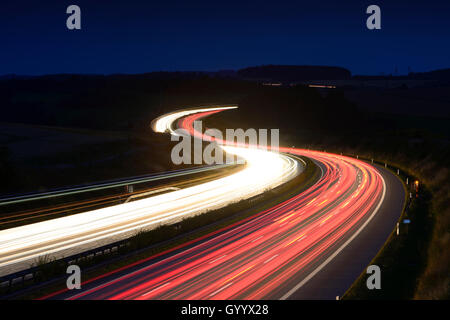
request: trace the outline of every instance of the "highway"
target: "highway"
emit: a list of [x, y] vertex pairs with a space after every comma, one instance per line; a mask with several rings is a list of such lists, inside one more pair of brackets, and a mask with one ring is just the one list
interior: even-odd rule
[[[81, 292], [70, 292], [64, 290], [44, 298], [65, 299], [294, 299], [298, 298], [313, 299], [332, 299], [342, 295], [363, 270], [381, 247], [393, 229], [403, 207], [404, 191], [401, 182], [390, 172], [353, 158], [322, 152], [291, 148], [280, 148], [281, 152], [310, 157], [321, 169], [321, 176], [315, 184], [305, 191], [273, 207], [227, 227], [175, 248], [91, 280], [84, 283]], [[175, 122], [192, 135], [205, 140], [211, 139], [193, 129], [192, 122], [220, 110], [183, 113], [182, 119], [171, 115], [171, 120], [160, 127], [160, 131], [171, 131]], [[227, 149], [228, 141], [218, 141]]]
[[253, 197], [292, 179], [304, 170], [300, 162], [288, 156], [257, 149], [242, 148], [234, 146], [224, 146], [225, 151], [245, 160], [245, 165], [243, 169], [224, 177], [193, 186], [135, 201], [80, 213], [73, 215], [8, 229], [0, 231], [0, 275], [4, 275], [27, 268], [40, 257], [59, 258], [68, 256], [130, 237], [142, 230], [149, 230], [161, 225], [175, 223], [184, 218], [197, 215], [207, 211], [220, 208], [237, 201]]

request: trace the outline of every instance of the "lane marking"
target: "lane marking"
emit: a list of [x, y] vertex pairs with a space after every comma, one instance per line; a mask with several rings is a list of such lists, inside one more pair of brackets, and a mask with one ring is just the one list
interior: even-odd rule
[[232, 282], [230, 282], [230, 283], [224, 286], [210, 294], [209, 297], [211, 297], [222, 291], [234, 283]]
[[265, 261], [264, 264], [268, 263], [269, 262], [279, 255], [280, 254], [275, 254], [275, 255]]
[[145, 296], [150, 294], [151, 293], [164, 287], [168, 285], [169, 284], [171, 283], [169, 282], [167, 283], [166, 283], [146, 293], [141, 295], [141, 296]]
[[377, 173], [380, 177], [383, 183], [383, 192], [381, 200], [373, 212], [370, 216], [360, 228], [340, 247], [329, 257], [320, 265], [305, 278], [285, 294], [279, 300], [286, 300], [299, 289], [303, 286], [320, 271], [330, 262], [350, 243], [356, 238], [359, 234], [368, 224], [376, 214], [379, 210], [384, 201], [385, 196], [386, 192], [386, 186], [385, 181], [381, 174]]
[[211, 264], [225, 257], [226, 255], [226, 254], [222, 256], [218, 258], [217, 258], [214, 260], [209, 262], [209, 264]]
[[257, 238], [252, 240], [251, 243], [252, 243], [262, 238], [263, 236], [262, 235]]

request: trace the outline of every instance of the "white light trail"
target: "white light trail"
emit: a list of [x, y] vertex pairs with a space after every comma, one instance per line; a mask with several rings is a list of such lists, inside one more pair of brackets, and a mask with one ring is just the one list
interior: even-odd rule
[[159, 117], [152, 122], [152, 127], [155, 132], [163, 133], [168, 131], [173, 135], [178, 135], [172, 128], [173, 123], [179, 119], [186, 116], [197, 113], [210, 111], [221, 110], [234, 109], [238, 106], [229, 106], [227, 107], [221, 107], [205, 108], [190, 110], [182, 110], [178, 111], [168, 114]]
[[[275, 187], [291, 179], [300, 173], [301, 169], [297, 161], [285, 155], [254, 148], [243, 148], [227, 146], [222, 146], [226, 152], [231, 153], [246, 160], [246, 165], [242, 170], [225, 177], [183, 189], [159, 195], [153, 197], [46, 221], [0, 231], [0, 276], [29, 267], [31, 262], [40, 256], [46, 255], [57, 258], [70, 255], [126, 238], [132, 235], [138, 230], [150, 230], [162, 224], [174, 223], [184, 218], [197, 215], [213, 209], [221, 208], [231, 203], [257, 195]], [[185, 115], [212, 109], [197, 109], [170, 114], [167, 118], [161, 117], [156, 121], [156, 125], [159, 129], [166, 128], [170, 130], [171, 123]]]

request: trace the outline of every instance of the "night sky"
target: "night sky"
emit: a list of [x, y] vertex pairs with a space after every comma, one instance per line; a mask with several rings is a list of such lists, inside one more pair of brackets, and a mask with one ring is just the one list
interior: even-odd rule
[[[450, 67], [450, 1], [429, 0], [425, 1], [398, 0], [384, 1], [300, 1], [187, 1], [134, 1], [79, 0], [63, 1], [7, 1], [0, 2], [0, 75], [13, 73], [23, 75], [62, 73], [140, 73], [154, 71], [175, 71], [235, 69], [250, 66], [266, 64], [331, 65], [346, 67], [354, 74], [393, 74], [396, 67], [399, 74], [407, 74], [408, 67], [417, 72]], [[80, 5], [82, 15], [82, 30], [71, 31], [66, 28], [66, 7], [72, 4]], [[382, 29], [371, 31], [366, 28], [366, 7], [374, 3], [381, 7]]]

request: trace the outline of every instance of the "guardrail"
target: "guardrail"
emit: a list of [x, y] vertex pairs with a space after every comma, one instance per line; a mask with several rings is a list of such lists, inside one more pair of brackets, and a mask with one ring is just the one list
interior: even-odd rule
[[[29, 281], [30, 287], [54, 281], [56, 281], [66, 275], [64, 274], [53, 279], [40, 282], [36, 280], [45, 266], [55, 262], [59, 268], [64, 265], [66, 267], [72, 264], [76, 264], [83, 260], [85, 261], [100, 256], [105, 256], [118, 253], [121, 248], [129, 246], [132, 242], [132, 238], [128, 238], [123, 240], [85, 251], [80, 253], [55, 260], [6, 275], [0, 277], [0, 297], [2, 297], [2, 293], [11, 294], [13, 288], [22, 286]], [[4, 198], [0, 200], [13, 201], [20, 202], [37, 200], [44, 197], [61, 196], [68, 194], [67, 191], [71, 194], [92, 191], [102, 189], [112, 188], [120, 186], [129, 185], [151, 181], [181, 176], [214, 170], [235, 165], [235, 163], [230, 164], [212, 165], [198, 167], [190, 169], [185, 169], [166, 172], [159, 174], [136, 177], [126, 180], [104, 182], [87, 187], [83, 186], [60, 190], [56, 190], [46, 193], [19, 196], [15, 199], [11, 198]], [[128, 197], [127, 201], [134, 199], [136, 197], [146, 196], [154, 193], [154, 191]], [[179, 188], [168, 187], [162, 191], [174, 190]], [[115, 258], [112, 256], [104, 262], [110, 261]], [[173, 225], [176, 229], [177, 224]], [[163, 190], [157, 190], [158, 192]]]
[[[131, 241], [130, 239], [126, 239], [119, 241], [90, 250], [70, 256], [65, 257], [48, 263], [59, 263], [68, 266], [72, 264], [76, 264], [85, 259], [91, 259], [97, 257], [101, 255], [111, 254], [119, 251], [120, 248], [130, 245]], [[0, 277], [0, 289], [4, 289], [6, 287], [10, 289], [14, 286], [22, 285], [26, 281], [36, 279], [39, 274], [42, 270], [43, 265], [39, 265], [41, 266], [36, 266], [10, 274]]]
[[[385, 255], [386, 250], [388, 250], [391, 258], [393, 254], [400, 254], [405, 247], [401, 245], [395, 249], [389, 248], [389, 244], [395, 244], [396, 241], [401, 241], [400, 244], [405, 244], [405, 235], [409, 238], [409, 224], [415, 222], [411, 217], [415, 209], [412, 205], [421, 195], [419, 188], [419, 181], [416, 176], [407, 172], [407, 170], [402, 170], [394, 164], [390, 164], [387, 160], [380, 161], [365, 157], [359, 157], [355, 155], [344, 154], [344, 155], [354, 157], [372, 164], [376, 164], [383, 168], [388, 170], [397, 175], [404, 185], [406, 193], [405, 195], [406, 199], [403, 210], [397, 221], [397, 223], [382, 247], [371, 261], [369, 264], [373, 264], [384, 265], [385, 263], [392, 264], [392, 262], [387, 262]], [[340, 298], [345, 299], [355, 299], [355, 293], [353, 292], [360, 286], [365, 286], [367, 276], [365, 268], [354, 282]], [[403, 266], [397, 267], [397, 270], [390, 270], [396, 272], [403, 272]], [[370, 299], [370, 297], [366, 296], [362, 299]], [[391, 277], [395, 277], [398, 275], [392, 274]], [[361, 297], [356, 297], [358, 300]], [[388, 260], [391, 261], [390, 257]]]
[[164, 172], [162, 173], [134, 177], [123, 180], [117, 180], [102, 182], [90, 185], [85, 185], [75, 186], [70, 188], [53, 190], [47, 192], [39, 193], [26, 194], [1, 198], [0, 199], [0, 206], [45, 199], [95, 191], [132, 185], [170, 178], [214, 170], [234, 165], [234, 163], [226, 164], [202, 166], [190, 169], [184, 169]]
[[[104, 256], [118, 252], [122, 248], [131, 244], [131, 239], [126, 239], [106, 245], [80, 253], [53, 261], [60, 263], [63, 265], [68, 266], [72, 264], [76, 264], [85, 259], [92, 259], [99, 256]], [[31, 267], [31, 268], [0, 277], [0, 290], [6, 288], [12, 289], [13, 286], [17, 286], [23, 284], [27, 281], [31, 281], [37, 278], [37, 277], [42, 270], [43, 265]], [[404, 174], [406, 181], [406, 185], [410, 185], [412, 188], [412, 181], [409, 181], [410, 176], [406, 175], [406, 173], [393, 166], [388, 166], [387, 162], [377, 161], [372, 159], [360, 157], [358, 155], [342, 154], [341, 155], [353, 157], [362, 160], [366, 160], [369, 162], [378, 164], [388, 169], [392, 168], [396, 169], [397, 175]], [[413, 198], [411, 192], [405, 205], [404, 211], [402, 215], [407, 215]], [[57, 278], [40, 283], [34, 283], [34, 285], [39, 284], [45, 285], [45, 284], [59, 280], [67, 276], [64, 274]], [[218, 168], [218, 166], [203, 166], [204, 171], [216, 169]], [[219, 165], [219, 167], [229, 166], [230, 164]], [[180, 173], [182, 170], [171, 172], [174, 173]], [[398, 231], [399, 224], [397, 224], [397, 235]], [[148, 249], [148, 247], [140, 250], [139, 251]], [[123, 256], [118, 257], [123, 259]], [[111, 262], [108, 260], [104, 262]]]
[[359, 157], [359, 155], [349, 154], [345, 154], [341, 153], [341, 155], [352, 157], [361, 160], [369, 162], [372, 164], [377, 164], [391, 171], [398, 176], [401, 181], [403, 181], [406, 187], [407, 197], [404, 209], [397, 223], [395, 232], [398, 237], [402, 220], [404, 224], [408, 224], [412, 222], [407, 219], [402, 219], [406, 216], [407, 217], [414, 197], [418, 197], [419, 191], [419, 181], [414, 177], [408, 174], [399, 168], [393, 165], [388, 164], [388, 162], [384, 161], [376, 160], [372, 158], [363, 157]]

